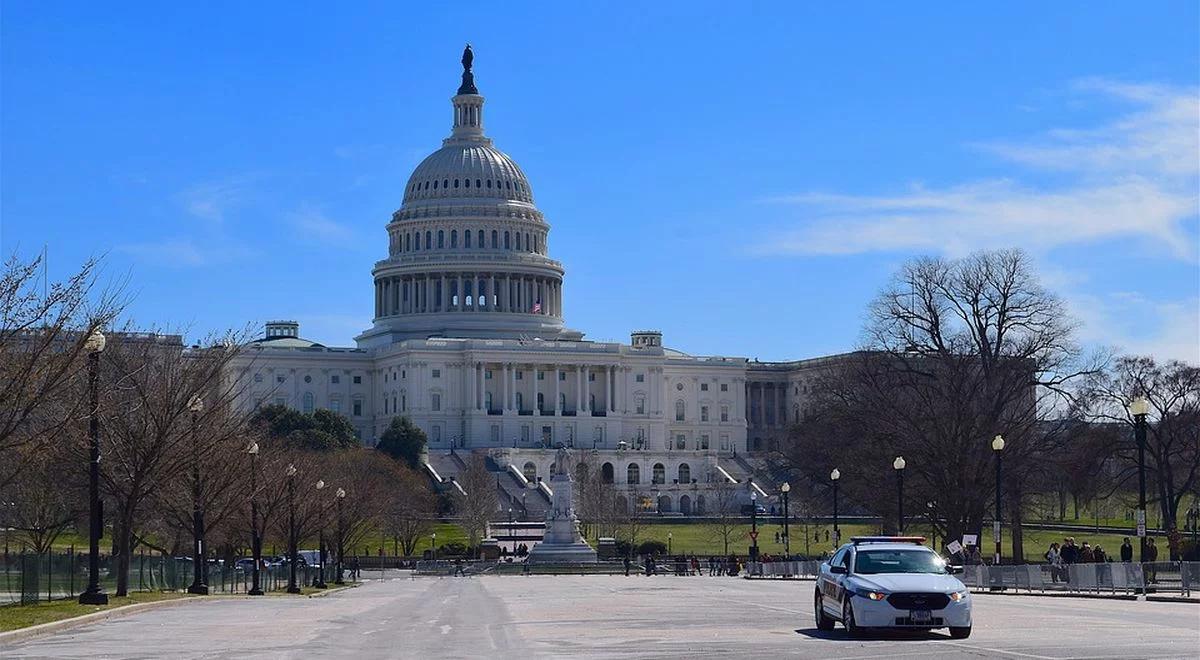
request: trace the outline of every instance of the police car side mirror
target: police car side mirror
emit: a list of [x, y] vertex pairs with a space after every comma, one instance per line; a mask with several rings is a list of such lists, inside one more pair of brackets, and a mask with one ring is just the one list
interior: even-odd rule
[[948, 565], [946, 568], [949, 574], [963, 574], [964, 570], [963, 566]]
[[835, 565], [830, 567], [830, 573], [835, 574], [846, 574], [848, 569], [844, 566]]

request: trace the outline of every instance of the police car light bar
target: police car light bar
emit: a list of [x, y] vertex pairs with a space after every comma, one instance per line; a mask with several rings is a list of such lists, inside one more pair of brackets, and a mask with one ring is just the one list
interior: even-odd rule
[[922, 536], [856, 536], [851, 538], [851, 542], [856, 545], [867, 543], [912, 543], [920, 545], [925, 544], [926, 538]]

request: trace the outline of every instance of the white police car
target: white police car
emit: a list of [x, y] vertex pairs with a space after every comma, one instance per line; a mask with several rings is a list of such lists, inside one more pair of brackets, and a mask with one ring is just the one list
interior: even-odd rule
[[924, 629], [948, 628], [954, 639], [968, 638], [972, 626], [970, 593], [962, 582], [951, 574], [961, 572], [961, 567], [950, 567], [937, 553], [923, 545], [924, 537], [852, 537], [851, 543], [841, 546], [830, 559], [821, 565], [815, 592], [815, 615], [817, 628], [830, 631], [839, 620], [851, 635], [857, 635], [865, 628]]

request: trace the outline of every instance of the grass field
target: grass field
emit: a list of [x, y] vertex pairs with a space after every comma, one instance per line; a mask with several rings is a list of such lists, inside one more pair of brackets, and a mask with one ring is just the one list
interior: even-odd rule
[[7, 631], [47, 623], [132, 604], [165, 600], [186, 597], [186, 594], [175, 592], [135, 592], [126, 597], [111, 597], [107, 606], [81, 605], [73, 600], [65, 600], [29, 605], [12, 605], [0, 606], [0, 631]]

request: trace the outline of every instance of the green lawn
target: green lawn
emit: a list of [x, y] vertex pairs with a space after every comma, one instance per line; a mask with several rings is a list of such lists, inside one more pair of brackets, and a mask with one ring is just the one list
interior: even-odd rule
[[[648, 524], [639, 530], [638, 542], [657, 540], [666, 544], [670, 533], [670, 546], [673, 553], [708, 555], [725, 554], [724, 541], [710, 525], [682, 524]], [[1036, 563], [1043, 561], [1043, 555], [1051, 542], [1061, 542], [1066, 535], [1073, 535], [1078, 545], [1086, 542], [1102, 545], [1109, 554], [1118, 556], [1123, 535], [1112, 534], [1072, 533], [1024, 529], [1024, 548], [1027, 562]], [[829, 525], [809, 525], [808, 530], [808, 543], [806, 547], [804, 526], [792, 524], [790, 528], [792, 554], [816, 556], [832, 548], [832, 541], [826, 541], [825, 533], [833, 528]], [[761, 553], [784, 554], [784, 544], [775, 542], [775, 532], [783, 530], [779, 524], [759, 525], [758, 547]], [[742, 525], [731, 537], [729, 551], [740, 556], [748, 554], [750, 525]], [[851, 536], [879, 534], [879, 527], [866, 525], [840, 525], [843, 541], [848, 541]], [[994, 551], [991, 530], [987, 529], [980, 549], [985, 557], [990, 557]], [[905, 532], [911, 535], [927, 536], [927, 545], [932, 543], [932, 535], [927, 527], [911, 526]], [[1010, 557], [1011, 541], [1007, 530], [1002, 529], [1002, 557]], [[1158, 544], [1165, 544], [1165, 539], [1157, 539]], [[595, 542], [594, 534], [589, 540]], [[1136, 537], [1132, 539], [1136, 547]]]
[[158, 601], [186, 597], [186, 594], [175, 592], [135, 592], [126, 597], [119, 597], [110, 596], [109, 604], [105, 606], [81, 605], [73, 599], [26, 605], [10, 605], [0, 606], [0, 631], [8, 631], [70, 618], [131, 604]]

